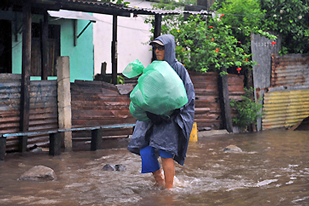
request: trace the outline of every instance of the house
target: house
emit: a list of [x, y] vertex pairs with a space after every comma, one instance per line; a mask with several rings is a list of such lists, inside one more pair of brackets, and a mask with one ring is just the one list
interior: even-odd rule
[[[111, 48], [106, 48], [111, 51], [112, 65], [112, 82], [117, 83], [117, 21], [120, 16], [130, 17], [132, 15], [155, 15], [155, 37], [160, 34], [160, 23], [162, 15], [175, 14], [180, 12], [162, 10], [156, 11], [145, 9], [132, 8], [107, 2], [101, 2], [81, 0], [6, 0], [0, 2], [0, 15], [2, 31], [0, 35], [1, 42], [0, 47], [0, 87], [1, 91], [0, 102], [0, 133], [5, 133], [50, 130], [60, 128], [60, 116], [65, 116], [59, 109], [59, 94], [57, 82], [62, 82], [66, 81], [65, 88], [63, 83], [61, 93], [66, 90], [70, 90], [70, 81], [81, 80], [88, 80], [92, 81], [94, 73], [93, 48], [93, 36], [92, 25], [97, 19], [91, 15], [84, 14], [80, 12], [106, 14], [113, 16], [112, 39]], [[12, 150], [17, 147], [22, 152], [26, 150], [29, 145], [42, 140], [42, 144], [49, 143], [45, 137], [34, 137], [27, 142], [27, 135], [19, 138], [9, 136], [8, 145]], [[64, 60], [66, 71], [70, 70], [70, 78], [60, 78], [55, 81], [57, 72], [56, 59], [59, 55]], [[63, 108], [72, 108], [68, 105], [63, 105]], [[116, 114], [112, 113], [113, 117], [117, 118]], [[71, 98], [69, 94], [65, 97]], [[82, 100], [86, 99], [82, 95]]]
[[[86, 28], [89, 22], [95, 22], [95, 18], [87, 13], [72, 11], [71, 12], [47, 10], [45, 14], [34, 8], [32, 12], [31, 57], [31, 80], [41, 80], [42, 56], [42, 28], [44, 20], [48, 22], [48, 37], [46, 41], [46, 45], [47, 49], [46, 53], [47, 71], [47, 79], [55, 79], [57, 75], [55, 67], [56, 60], [58, 56], [69, 56], [71, 69], [70, 76], [72, 82], [76, 79], [93, 80], [94, 57], [93, 34], [92, 23]], [[6, 8], [2, 4], [0, 15], [0, 24], [1, 28], [0, 35], [0, 47], [2, 50], [0, 57], [1, 73], [7, 73], [22, 74], [22, 34], [23, 16], [21, 8], [16, 5]]]
[[[144, 22], [146, 18], [149, 18], [149, 15], [132, 15], [129, 17], [119, 17], [118, 20], [118, 48], [117, 52], [118, 58], [118, 73], [121, 73], [127, 65], [127, 64], [132, 62], [136, 59], [140, 60], [144, 66], [146, 66], [151, 63], [152, 55], [151, 46], [149, 46], [149, 42], [153, 35], [150, 31], [151, 25]], [[111, 48], [112, 36], [111, 29], [112, 31], [112, 17], [113, 16], [95, 13], [93, 15], [98, 21], [93, 25], [94, 37], [93, 41], [94, 43], [94, 73], [96, 74], [101, 73], [101, 63], [107, 62], [106, 73], [112, 73], [111, 52], [105, 48]], [[152, 2], [146, 1], [135, 0], [131, 0], [129, 6], [135, 8], [146, 8], [150, 9]], [[104, 41], [101, 41], [103, 37]]]

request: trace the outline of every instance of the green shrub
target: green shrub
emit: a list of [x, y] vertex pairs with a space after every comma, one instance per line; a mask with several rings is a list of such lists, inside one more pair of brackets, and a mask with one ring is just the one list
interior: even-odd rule
[[257, 103], [251, 100], [250, 97], [252, 93], [254, 90], [253, 88], [247, 89], [245, 87], [245, 94], [240, 101], [237, 101], [233, 99], [230, 100], [230, 104], [232, 108], [236, 110], [237, 114], [233, 119], [233, 123], [241, 129], [246, 130], [249, 125], [254, 123], [255, 125], [256, 123], [258, 118], [262, 117], [262, 113], [260, 111], [262, 107], [262, 104]]

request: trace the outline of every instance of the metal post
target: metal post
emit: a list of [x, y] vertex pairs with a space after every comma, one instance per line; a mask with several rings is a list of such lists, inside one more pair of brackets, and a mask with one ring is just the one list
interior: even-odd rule
[[57, 156], [61, 154], [61, 133], [59, 132], [57, 133], [53, 133], [49, 135], [50, 139], [49, 151], [49, 155], [53, 156]]
[[5, 156], [6, 148], [6, 138], [0, 136], [0, 161], [3, 161]]
[[[154, 40], [157, 37], [161, 35], [161, 29], [162, 15], [156, 14], [155, 16], [155, 20], [154, 35]], [[152, 53], [152, 61], [156, 60], [155, 54], [153, 50]]]
[[96, 129], [91, 131], [91, 137], [92, 135], [91, 144], [91, 151], [94, 151], [100, 149], [102, 145], [102, 128], [98, 129]]
[[117, 53], [117, 15], [114, 14], [113, 17], [113, 31], [112, 48], [112, 82], [113, 84], [117, 84], [117, 58], [118, 60]]

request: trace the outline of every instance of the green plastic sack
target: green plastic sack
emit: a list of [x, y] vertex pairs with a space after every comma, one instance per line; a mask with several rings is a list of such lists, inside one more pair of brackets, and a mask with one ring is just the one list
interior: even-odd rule
[[149, 65], [145, 69], [143, 66], [137, 59], [126, 67], [123, 74], [129, 78], [139, 74], [143, 73], [138, 79], [138, 84], [134, 88], [130, 95], [131, 102], [129, 108], [132, 115], [137, 119], [141, 121], [148, 121], [145, 111], [160, 115], [170, 115], [174, 110], [179, 108], [185, 105], [188, 101], [185, 88], [182, 81], [178, 75], [174, 70], [167, 62], [163, 61], [154, 61]]
[[131, 63], [129, 63], [126, 67], [123, 72], [123, 75], [127, 77], [128, 78], [136, 77], [137, 76], [141, 74], [142, 72], [143, 74], [144, 67], [142, 63], [137, 59], [135, 60]]

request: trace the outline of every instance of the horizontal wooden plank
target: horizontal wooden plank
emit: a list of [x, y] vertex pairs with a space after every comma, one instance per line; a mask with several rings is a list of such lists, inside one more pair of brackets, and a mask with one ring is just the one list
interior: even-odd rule
[[[126, 138], [129, 136], [127, 135], [116, 135], [114, 136], [102, 136], [103, 141], [105, 139], [119, 139]], [[85, 141], [91, 141], [91, 137], [76, 137], [72, 139], [74, 142]]]
[[0, 90], [5, 89], [16, 88], [20, 88], [21, 84], [21, 82], [19, 81], [6, 81], [4, 82], [0, 81]]
[[76, 94], [72, 94], [72, 101], [94, 101], [92, 100], [99, 101], [107, 101], [114, 102], [125, 101], [129, 101], [130, 99], [130, 98], [123, 95], [119, 96], [105, 96], [101, 94], [93, 94], [87, 95], [80, 93]]
[[30, 85], [31, 87], [34, 86], [32, 87], [45, 86], [51, 86], [56, 87], [57, 83], [57, 80], [32, 80], [34, 81], [30, 81]]
[[89, 120], [84, 120], [72, 119], [72, 125], [77, 126], [84, 126], [101, 125], [109, 125], [118, 124], [135, 123], [136, 121], [136, 119], [132, 117], [132, 118], [121, 119], [117, 118], [113, 119], [107, 119], [99, 120], [101, 119]]
[[18, 128], [19, 126], [19, 122], [17, 121], [13, 122], [1, 122], [0, 126], [0, 130], [11, 128]]
[[56, 125], [56, 127], [58, 126], [58, 122], [57, 117], [55, 118], [50, 118], [35, 120], [30, 120], [29, 122], [29, 126], [33, 126], [44, 125], [51, 124]]
[[21, 80], [21, 74], [17, 74], [5, 73], [0, 73], [0, 84], [2, 81], [9, 80], [7, 81], [17, 80]]

